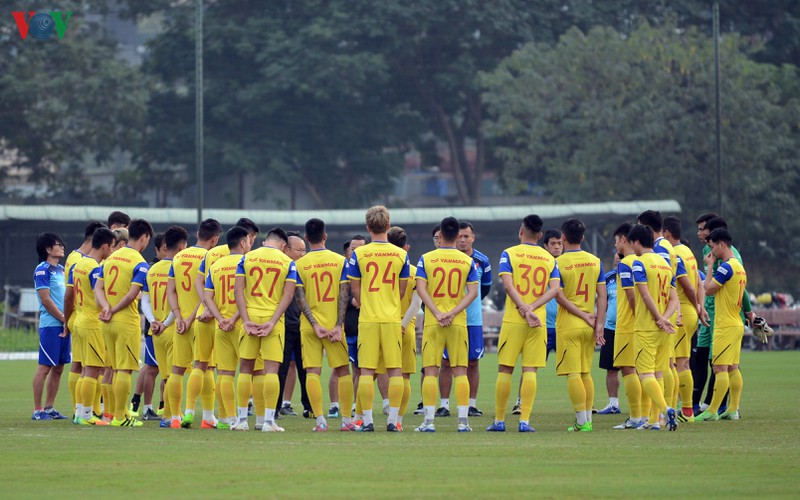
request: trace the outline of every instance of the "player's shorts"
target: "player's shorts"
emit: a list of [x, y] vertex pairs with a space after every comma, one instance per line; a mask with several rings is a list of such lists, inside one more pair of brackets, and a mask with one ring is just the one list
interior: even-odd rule
[[[634, 333], [625, 333], [615, 332], [614, 337], [613, 355], [614, 355], [612, 364], [615, 368], [630, 367], [635, 367], [636, 351], [636, 337]], [[601, 350], [601, 357], [602, 355], [602, 348]]]
[[402, 328], [400, 322], [395, 323], [359, 323], [358, 352], [358, 360], [360, 367], [375, 370], [378, 366], [378, 360], [382, 358], [387, 369], [402, 368]]
[[[265, 337], [261, 337], [250, 335], [244, 333], [241, 337], [239, 348], [239, 357], [242, 359], [249, 359], [275, 362], [281, 364], [284, 358], [284, 348], [285, 326], [282, 316], [269, 335]], [[272, 317], [265, 315], [251, 315], [251, 321], [260, 324], [266, 323]]]
[[586, 327], [568, 329], [564, 329], [557, 332], [557, 364], [556, 369], [557, 375], [566, 375], [574, 373], [590, 373], [595, 344], [594, 331], [590, 326]]
[[110, 323], [101, 323], [101, 328], [109, 357], [110, 366], [115, 370], [135, 371], [139, 369], [139, 355], [141, 347], [141, 333], [137, 324], [112, 320]]
[[311, 327], [306, 329], [301, 329], [301, 339], [302, 359], [304, 368], [322, 368], [323, 349], [325, 351], [329, 367], [334, 368], [345, 366], [349, 364], [348, 347], [347, 342], [344, 337], [338, 342], [332, 342], [328, 339], [320, 339]]
[[174, 337], [177, 336], [174, 323], [159, 335], [150, 337], [152, 340], [155, 357], [161, 378], [166, 379], [170, 374], [172, 370], [173, 348]]
[[194, 360], [197, 361], [211, 364], [214, 358], [215, 333], [217, 325], [216, 320], [212, 318], [210, 321], [206, 322], [195, 321], [193, 325], [194, 330]]
[[173, 338], [173, 356], [172, 365], [176, 367], [187, 369], [191, 368], [194, 360], [194, 349], [195, 329], [193, 324], [189, 329], [182, 334], [178, 334], [177, 329]]
[[50, 327], [39, 327], [39, 364], [46, 366], [56, 366], [65, 364], [70, 362], [70, 340], [69, 336], [63, 337], [59, 337], [63, 331], [63, 326], [54, 326]]
[[358, 336], [347, 336], [346, 340], [348, 347], [349, 361], [354, 364], [355, 368], [359, 368], [358, 359]]
[[214, 320], [213, 326], [215, 325], [214, 333], [215, 339], [215, 358], [217, 365], [217, 370], [236, 372], [239, 361], [239, 351], [240, 343], [244, 334], [243, 328], [241, 322], [237, 322], [232, 330], [228, 332], [221, 330]]
[[732, 365], [739, 364], [740, 360], [741, 347], [744, 333], [744, 327], [720, 327], [715, 330], [712, 349], [712, 365]]
[[159, 367], [157, 360], [155, 356], [155, 351], [153, 337], [149, 334], [145, 334], [145, 356], [144, 363], [149, 366], [154, 367]]
[[614, 359], [615, 331], [604, 327], [604, 336], [605, 344], [601, 346], [599, 360], [599, 368], [606, 370], [613, 370], [618, 368], [614, 364]]
[[[468, 359], [471, 361], [481, 359], [485, 354], [483, 334], [483, 328], [480, 324], [476, 326], [467, 326], [468, 344]], [[443, 359], [449, 360], [449, 354], [446, 348], [443, 354]]]
[[402, 374], [411, 374], [416, 373], [417, 359], [416, 331], [414, 322], [413, 322], [407, 326], [407, 327], [403, 333], [402, 342]]
[[422, 343], [422, 355], [423, 367], [440, 366], [445, 348], [449, 350], [451, 367], [466, 367], [468, 364], [468, 338], [466, 326], [460, 325], [451, 325], [446, 327], [442, 327], [438, 324], [424, 325]]
[[666, 358], [668, 364], [669, 354], [669, 345], [671, 341], [663, 330], [655, 330], [653, 331], [639, 331], [635, 333], [636, 337], [635, 342], [637, 352], [635, 362], [635, 367], [639, 375], [661, 371]]
[[545, 326], [532, 328], [526, 324], [503, 322], [499, 333], [497, 354], [499, 365], [514, 367], [521, 354], [523, 367], [544, 367], [546, 363], [547, 335]]
[[683, 326], [678, 328], [674, 336], [674, 349], [676, 358], [689, 358], [691, 354], [691, 347], [692, 337], [698, 325], [698, 317], [696, 309], [690, 306], [684, 307], [683, 305], [681, 308]]
[[101, 328], [83, 327], [81, 324], [76, 327], [81, 332], [83, 356], [83, 367], [104, 367], [109, 365], [108, 352], [105, 337]]
[[84, 355], [85, 342], [79, 328], [73, 325], [73, 326], [69, 328], [71, 340], [71, 363], [83, 363]]

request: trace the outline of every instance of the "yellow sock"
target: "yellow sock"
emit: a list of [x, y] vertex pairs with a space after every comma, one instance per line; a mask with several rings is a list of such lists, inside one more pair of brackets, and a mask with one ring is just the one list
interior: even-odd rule
[[667, 405], [661, 386], [655, 378], [649, 376], [641, 380], [642, 389], [643, 393], [646, 393], [651, 402], [651, 409], [650, 413], [651, 419], [655, 412], [655, 420], [650, 420], [650, 424], [657, 422], [659, 410], [666, 415]]
[[631, 373], [622, 377], [625, 388], [629, 406], [631, 420], [638, 420], [642, 415], [641, 411], [642, 389], [638, 375], [635, 373]]
[[[79, 404], [83, 405], [83, 397], [82, 392], [83, 376], [80, 376], [76, 383], [75, 390], [76, 405]], [[73, 407], [73, 411], [77, 408]]]
[[221, 418], [235, 417], [237, 415], [235, 390], [234, 383], [234, 377], [230, 375], [221, 375], [220, 377], [219, 383], [221, 403], [219, 413]]
[[424, 376], [422, 387], [422, 391], [423, 403], [424, 406], [435, 406], [438, 389], [437, 378], [432, 376]]
[[188, 380], [186, 390], [186, 411], [195, 411], [198, 396], [202, 390], [205, 373], [201, 370], [197, 368], [194, 368], [191, 373]]
[[520, 387], [520, 408], [521, 412], [520, 417], [520, 421], [528, 421], [534, 404], [537, 390], [537, 372], [527, 371], [522, 372], [522, 379]]
[[684, 410], [688, 410], [688, 414], [691, 415], [693, 410], [693, 378], [691, 370], [687, 370], [678, 372], [680, 400], [681, 398], [681, 405]]
[[80, 373], [76, 373], [70, 371], [68, 377], [68, 385], [71, 398], [73, 411], [76, 407], [78, 401], [76, 389], [77, 384], [81, 377]]
[[120, 420], [125, 418], [127, 414], [127, 405], [129, 396], [131, 389], [131, 374], [123, 371], [115, 372], [113, 387], [114, 387], [115, 411], [115, 418]]
[[279, 377], [277, 373], [265, 374], [264, 392], [263, 390], [265, 408], [276, 409], [278, 403], [277, 400], [279, 395], [280, 387]]
[[680, 392], [680, 377], [678, 373], [677, 368], [673, 366], [671, 369], [672, 374], [674, 383], [673, 384], [673, 389], [669, 403], [669, 407], [676, 408], [678, 404], [678, 400]]
[[349, 373], [346, 375], [338, 377], [338, 388], [340, 407], [340, 411], [342, 418], [349, 417], [353, 402], [354, 397], [353, 384], [351, 375]]
[[88, 401], [93, 401], [97, 385], [97, 380], [93, 378], [89, 377], [84, 377], [83, 381], [81, 385], [82, 395], [82, 399]]
[[183, 376], [173, 373], [169, 377], [167, 383], [167, 392], [170, 404], [171, 414], [169, 417], [179, 417], [181, 413], [181, 408], [183, 387]]
[[719, 409], [722, 401], [729, 388], [730, 383], [729, 374], [726, 370], [715, 374], [715, 381], [712, 401], [707, 411], [716, 413]]
[[322, 415], [322, 388], [319, 374], [313, 373], [306, 373], [306, 389], [312, 409], [315, 415]]
[[495, 419], [498, 421], [504, 421], [505, 419], [507, 406], [511, 390], [511, 383], [512, 375], [511, 373], [499, 372], [496, 379], [495, 396], [495, 408], [496, 412]]
[[358, 392], [358, 398], [361, 404], [362, 416], [364, 410], [372, 410], [374, 398], [374, 377], [362, 375], [359, 379]]
[[671, 368], [663, 372], [664, 393], [666, 402], [669, 407], [674, 407], [674, 403], [672, 402], [675, 385], [675, 379], [672, 372]]
[[98, 415], [102, 414], [101, 400], [103, 395], [102, 381], [103, 377], [102, 375], [98, 377], [94, 396], [93, 401], [93, 413]]
[[104, 380], [102, 386], [104, 413], [113, 416], [116, 410], [115, 405], [115, 397], [113, 385], [112, 383], [107, 383]]
[[243, 408], [248, 406], [251, 393], [252, 395], [253, 378], [252, 374], [246, 373], [239, 373], [237, 380], [236, 394], [237, 404], [237, 408]]
[[587, 410], [586, 405], [586, 390], [580, 374], [576, 373], [567, 375], [567, 389], [575, 412], [583, 411]]
[[583, 384], [586, 396], [585, 409], [587, 412], [588, 421], [589, 419], [591, 422], [591, 411], [594, 406], [594, 385], [593, 380], [590, 373], [581, 373], [581, 380]]
[[266, 406], [264, 397], [265, 389], [266, 375], [253, 375], [253, 387], [252, 389], [254, 409], [255, 414], [263, 417]]
[[401, 375], [389, 377], [389, 382], [388, 393], [390, 404], [389, 402], [390, 407], [395, 408], [399, 408], [402, 400], [403, 394], [403, 379]]
[[[358, 415], [363, 415], [363, 409], [360, 396], [357, 392], [354, 396], [355, 400], [355, 414]], [[359, 381], [358, 386], [360, 386], [360, 378], [359, 376]]]
[[409, 378], [403, 377], [403, 393], [400, 405], [399, 414], [401, 419], [407, 410], [408, 404], [410, 400], [411, 392], [411, 384]]
[[649, 416], [651, 405], [651, 401], [649, 395], [644, 391], [642, 383], [640, 378], [641, 397], [640, 408], [640, 414], [641, 418], [646, 418]]
[[469, 402], [469, 394], [470, 388], [468, 378], [466, 374], [460, 376], [454, 377], [454, 386], [457, 406], [462, 407], [467, 407]]
[[223, 375], [219, 375], [217, 382], [215, 385], [215, 396], [216, 404], [218, 411], [220, 419], [226, 418], [228, 417], [222, 397], [221, 388], [222, 379]]
[[169, 374], [166, 380], [165, 379], [165, 383], [164, 390], [162, 395], [164, 402], [164, 409], [162, 419], [170, 419], [172, 415], [170, 402], [169, 395], [169, 380], [171, 377]]
[[215, 392], [216, 386], [215, 377], [213, 369], [210, 368], [204, 372], [203, 385], [201, 392], [201, 406], [204, 411], [213, 411], [214, 409]]
[[733, 412], [738, 411], [740, 403], [740, 400], [743, 388], [743, 379], [739, 369], [735, 369], [735, 370], [728, 372], [729, 379], [730, 397], [727, 412]]

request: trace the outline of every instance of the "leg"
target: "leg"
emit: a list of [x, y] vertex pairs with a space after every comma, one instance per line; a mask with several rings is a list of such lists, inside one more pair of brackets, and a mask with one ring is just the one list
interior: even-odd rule
[[58, 365], [51, 368], [47, 382], [47, 396], [45, 402], [45, 409], [50, 409], [54, 407], [57, 394], [60, 386], [62, 373], [63, 373], [64, 365]]
[[42, 410], [43, 408], [42, 403], [45, 381], [52, 367], [50, 366], [39, 364], [35, 373], [33, 380], [33, 393], [35, 410]]
[[[330, 405], [329, 417], [332, 417], [334, 408], [339, 408], [339, 383], [338, 381], [339, 377], [336, 370], [332, 371], [330, 376], [328, 385]], [[349, 376], [349, 370], [348, 373]]]
[[467, 376], [469, 383], [469, 406], [472, 410], [475, 416], [481, 416], [482, 412], [476, 408], [476, 404], [478, 389], [480, 381], [479, 363], [479, 359], [472, 359], [468, 361]]
[[437, 412], [437, 416], [445, 416], [445, 412], [449, 417], [449, 400], [453, 382], [452, 377], [452, 371], [449, 360], [445, 358], [441, 362], [441, 367], [439, 370], [439, 377], [438, 377], [440, 397], [441, 399], [440, 408]]
[[511, 391], [511, 380], [514, 367], [500, 364], [498, 367], [498, 376], [496, 381], [495, 394], [495, 422], [504, 422], [505, 420], [507, 404]]

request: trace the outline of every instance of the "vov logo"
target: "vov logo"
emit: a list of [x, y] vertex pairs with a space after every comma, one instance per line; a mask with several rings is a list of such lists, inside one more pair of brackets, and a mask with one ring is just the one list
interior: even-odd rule
[[17, 25], [21, 38], [25, 40], [29, 34], [35, 39], [45, 40], [50, 38], [57, 33], [59, 39], [63, 39], [69, 21], [73, 12], [71, 11], [62, 12], [58, 11], [52, 11], [48, 13], [37, 13], [32, 11], [27, 13], [28, 17], [25, 17], [26, 12], [12, 12], [12, 15]]

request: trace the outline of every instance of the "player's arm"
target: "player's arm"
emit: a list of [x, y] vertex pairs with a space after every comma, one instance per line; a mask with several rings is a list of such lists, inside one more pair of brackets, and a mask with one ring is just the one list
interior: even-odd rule
[[319, 324], [314, 316], [310, 306], [306, 298], [304, 287], [295, 285], [294, 299], [302, 313], [309, 322], [318, 338], [329, 338], [329, 332]]
[[171, 312], [174, 315], [176, 324], [176, 330], [178, 334], [183, 334], [186, 330], [186, 326], [179, 306], [177, 294], [176, 283], [174, 276], [172, 276], [173, 272], [172, 266], [170, 269], [170, 275], [167, 282], [167, 298]]
[[467, 292], [458, 304], [451, 310], [446, 313], [449, 318], [453, 318], [468, 307], [477, 297], [479, 292], [479, 286], [477, 282], [473, 282], [471, 283], [467, 283]]
[[294, 299], [294, 294], [296, 289], [296, 285], [295, 281], [286, 280], [284, 286], [282, 297], [273, 315], [267, 323], [261, 324], [259, 336], [266, 336], [270, 334], [275, 326], [283, 315], [290, 304]]
[[635, 290], [632, 288], [626, 288], [624, 289], [625, 295], [625, 297], [628, 302], [629, 306], [632, 311], [635, 311], [636, 298], [635, 297]]
[[222, 323], [225, 319], [222, 315], [217, 306], [215, 302], [215, 289], [204, 288], [204, 299], [206, 306], [208, 310], [217, 321], [218, 323]]
[[208, 304], [206, 303], [205, 286], [205, 258], [204, 258], [200, 269], [195, 277], [194, 288], [199, 298], [197, 309], [198, 311], [201, 304], [205, 305], [205, 311], [197, 319], [198, 321], [205, 322], [210, 321], [213, 317], [213, 316], [208, 309]]
[[670, 318], [675, 312], [679, 310], [680, 302], [676, 290], [673, 285], [670, 290], [670, 296], [664, 316], [666, 318]]
[[65, 290], [64, 303], [64, 316], [65, 320], [64, 322], [62, 334], [60, 334], [61, 337], [65, 337], [70, 334], [68, 324], [70, 318], [74, 312], [74, 286], [68, 285]]
[[572, 302], [568, 300], [562, 289], [558, 287], [557, 292], [555, 297], [558, 305], [565, 309], [569, 313], [580, 318], [590, 326], [594, 328], [596, 321], [595, 315], [587, 313], [579, 308]]
[[408, 285], [408, 281], [410, 277], [410, 264], [407, 254], [406, 256], [403, 265], [399, 274], [400, 283], [399, 284], [399, 297], [402, 299], [405, 295], [406, 290]]
[[107, 299], [104, 284], [104, 280], [102, 276], [100, 276], [95, 283], [93, 289], [96, 302], [101, 311], [99, 317], [100, 320], [106, 322], [110, 321], [111, 315], [110, 313], [111, 307]]
[[697, 293], [695, 288], [691, 281], [688, 277], [688, 275], [682, 275], [677, 280], [683, 289], [685, 294], [692, 305], [697, 305]]
[[558, 291], [558, 283], [553, 283], [551, 282], [548, 286], [548, 290], [541, 296], [532, 303], [529, 306], [532, 311], [538, 309], [546, 304], [557, 295]]
[[401, 321], [401, 325], [404, 332], [405, 330], [417, 314], [419, 310], [422, 303], [422, 300], [416, 290], [415, 290], [412, 296], [411, 302], [406, 312]]
[[356, 254], [354, 251], [348, 263], [348, 269], [347, 274], [350, 281], [350, 295], [353, 301], [353, 306], [360, 309], [361, 302], [360, 298], [361, 292], [361, 273]]
[[417, 292], [422, 302], [438, 320], [442, 314], [436, 306], [428, 292], [427, 285], [427, 280], [422, 278], [418, 275], [416, 279], [417, 284], [416, 287]]
[[483, 271], [481, 276], [480, 295], [482, 301], [484, 299], [489, 295], [491, 291], [493, 280], [491, 264], [487, 258], [486, 260], [482, 261]]
[[597, 311], [595, 325], [594, 329], [596, 342], [600, 345], [605, 345], [604, 331], [605, 319], [607, 312], [607, 306], [608, 302], [606, 285], [601, 268], [601, 272], [600, 277], [602, 281], [598, 281], [596, 285], [596, 307]]
[[515, 305], [517, 306], [518, 310], [528, 309], [528, 306], [522, 298], [515, 287], [513, 282], [513, 278], [512, 274], [508, 273], [501, 273], [500, 276], [505, 292]]
[[65, 315], [58, 308], [54, 302], [51, 297], [49, 288], [44, 288], [42, 289], [38, 289], [37, 292], [43, 306], [48, 313], [61, 322], [65, 324], [66, 320]]

